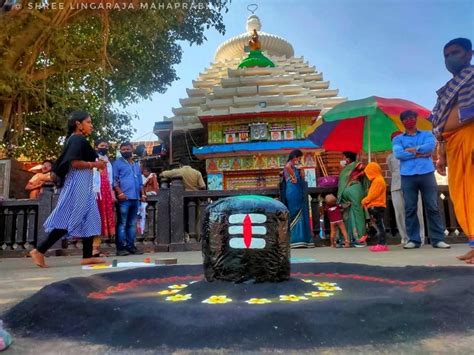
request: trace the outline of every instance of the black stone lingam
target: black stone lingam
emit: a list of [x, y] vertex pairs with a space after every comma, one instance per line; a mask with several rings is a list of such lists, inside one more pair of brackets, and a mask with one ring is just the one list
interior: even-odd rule
[[290, 276], [290, 250], [288, 224], [289, 211], [280, 201], [268, 197], [253, 195], [243, 195], [221, 199], [215, 202], [207, 208], [203, 228], [202, 248], [204, 261], [204, 273], [207, 281], [221, 280], [236, 282], [278, 282], [288, 280]]

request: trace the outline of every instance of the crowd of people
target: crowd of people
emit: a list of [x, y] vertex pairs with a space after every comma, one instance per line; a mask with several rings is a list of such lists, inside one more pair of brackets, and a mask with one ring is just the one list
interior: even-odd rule
[[[28, 184], [27, 188], [40, 190], [45, 182], [54, 180], [60, 191], [58, 203], [44, 224], [48, 237], [30, 252], [33, 262], [40, 267], [46, 267], [44, 253], [62, 238], [81, 238], [83, 246], [83, 265], [103, 263], [106, 253], [100, 250], [102, 238], [108, 238], [115, 236], [116, 256], [125, 256], [131, 254], [144, 254], [135, 245], [137, 230], [143, 234], [146, 217], [146, 197], [156, 195], [159, 189], [157, 175], [145, 166], [141, 167], [133, 158], [133, 145], [128, 142], [120, 143], [120, 156], [112, 162], [108, 158], [109, 144], [104, 138], [96, 140], [94, 150], [86, 138], [92, 133], [93, 127], [90, 115], [83, 111], [74, 111], [68, 119], [68, 131], [63, 152], [53, 166], [51, 161], [45, 161], [42, 166], [42, 171], [35, 175]], [[189, 161], [183, 157], [180, 168], [162, 172], [162, 176], [171, 177], [181, 175], [186, 189], [199, 189], [206, 188], [201, 173], [189, 166]], [[50, 175], [52, 169], [55, 175]]]
[[[472, 42], [464, 38], [457, 38], [447, 43], [443, 50], [446, 68], [454, 77], [437, 92], [438, 100], [430, 118], [433, 124], [433, 132], [417, 130], [417, 113], [409, 110], [402, 112], [400, 116], [405, 132], [394, 132], [391, 136], [393, 151], [387, 158], [387, 164], [391, 173], [391, 195], [394, 206], [397, 227], [404, 249], [416, 249], [424, 245], [425, 229], [423, 218], [423, 204], [427, 219], [427, 232], [431, 245], [436, 248], [447, 249], [451, 247], [444, 241], [445, 229], [438, 205], [438, 190], [434, 173], [436, 169], [442, 175], [446, 175], [446, 165], [450, 170], [448, 181], [450, 196], [453, 203], [457, 221], [468, 238], [471, 251], [457, 258], [468, 263], [474, 263], [474, 162], [474, 66], [470, 65], [472, 58]], [[344, 158], [341, 162], [343, 169], [339, 176], [337, 198], [332, 195], [326, 196], [325, 210], [330, 222], [330, 237], [332, 246], [337, 246], [336, 233], [340, 232], [343, 237], [341, 244], [345, 247], [366, 245], [369, 225], [374, 229], [377, 244], [369, 248], [372, 252], [384, 252], [389, 251], [386, 241], [384, 217], [386, 207], [386, 183], [379, 164], [372, 162], [366, 166], [359, 161], [355, 152], [343, 152]], [[290, 154], [284, 169], [283, 196], [290, 213], [291, 247], [313, 247], [309, 224], [308, 201], [305, 194], [304, 171], [301, 167], [302, 151], [294, 150]], [[438, 157], [435, 165], [432, 158], [436, 152]]]
[[[474, 176], [474, 67], [470, 64], [472, 57], [472, 43], [466, 39], [461, 38], [450, 41], [443, 49], [447, 68], [454, 77], [438, 92], [438, 100], [432, 114], [433, 133], [416, 129], [417, 113], [409, 110], [401, 113], [400, 118], [405, 130], [391, 134], [393, 153], [386, 159], [392, 178], [390, 187], [397, 225], [404, 249], [415, 249], [423, 246], [425, 234], [422, 203], [427, 217], [427, 234], [433, 247], [443, 249], [451, 248], [444, 240], [445, 227], [439, 211], [437, 183], [434, 176], [435, 166], [439, 173], [445, 176], [447, 163], [450, 169], [448, 182], [457, 220], [469, 240], [469, 247], [474, 248], [474, 188], [472, 184]], [[133, 158], [133, 145], [127, 142], [120, 144], [120, 157], [111, 162], [108, 157], [109, 145], [105, 140], [97, 140], [93, 149], [86, 139], [93, 131], [91, 117], [87, 112], [75, 111], [68, 118], [68, 133], [63, 151], [53, 167], [56, 183], [62, 186], [57, 205], [43, 225], [49, 236], [30, 253], [34, 263], [41, 267], [46, 267], [44, 253], [61, 238], [81, 238], [83, 243], [83, 264], [103, 263], [105, 254], [100, 249], [101, 237], [115, 236], [117, 255], [143, 254], [135, 245], [137, 228], [143, 232], [146, 215], [146, 197], [158, 193], [157, 176], [146, 167], [142, 168]], [[359, 161], [356, 152], [345, 151], [341, 162], [342, 170], [339, 176], [337, 195], [326, 195], [325, 211], [329, 217], [331, 246], [338, 246], [337, 234], [342, 234], [341, 247], [365, 247], [370, 229], [374, 230], [377, 244], [369, 248], [373, 252], [389, 252], [385, 235], [384, 216], [387, 207], [386, 184], [380, 165], [374, 161], [366, 165]], [[281, 197], [289, 210], [291, 247], [314, 247], [304, 173], [301, 165], [302, 151], [293, 150], [283, 170]], [[200, 172], [190, 167], [188, 158], [183, 157], [180, 168], [160, 173], [162, 177], [182, 176], [185, 190], [205, 189], [206, 185]], [[44, 182], [54, 180], [51, 175], [52, 161], [45, 161], [37, 175], [28, 183], [27, 188], [38, 194]], [[467, 263], [474, 263], [474, 249], [459, 258]], [[437, 164], [432, 161], [437, 147]], [[115, 221], [114, 203], [119, 220]]]

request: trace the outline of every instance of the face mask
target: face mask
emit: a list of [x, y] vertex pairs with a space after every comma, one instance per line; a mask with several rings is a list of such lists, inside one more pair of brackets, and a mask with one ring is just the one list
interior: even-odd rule
[[410, 118], [403, 121], [403, 124], [405, 128], [410, 130], [416, 127], [416, 119], [415, 119]]
[[465, 66], [465, 64], [461, 56], [453, 55], [450, 56], [446, 58], [445, 59], [445, 65], [447, 69], [450, 73], [455, 74], [459, 73]]
[[341, 160], [340, 163], [341, 166], [344, 167], [347, 165], [347, 161], [345, 160]]
[[108, 150], [107, 148], [99, 148], [98, 150], [98, 154], [104, 156], [107, 154]]
[[121, 152], [121, 154], [123, 158], [128, 160], [128, 159], [132, 157], [132, 152]]

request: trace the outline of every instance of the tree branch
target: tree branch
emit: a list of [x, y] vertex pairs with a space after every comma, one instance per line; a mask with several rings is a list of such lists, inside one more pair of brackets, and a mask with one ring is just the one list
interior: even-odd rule
[[[43, 69], [35, 71], [31, 73], [30, 78], [31, 82], [34, 82], [46, 79], [53, 75], [57, 74], [64, 71], [64, 66], [58, 65], [53, 65]], [[69, 63], [67, 65], [67, 70], [81, 69], [88, 68], [94, 68], [97, 66], [91, 60], [86, 63], [77, 63], [73, 64]]]

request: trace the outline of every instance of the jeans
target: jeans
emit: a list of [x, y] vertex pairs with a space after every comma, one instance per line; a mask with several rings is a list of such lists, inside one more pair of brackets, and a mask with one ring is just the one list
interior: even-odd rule
[[[397, 228], [400, 235], [402, 244], [406, 244], [409, 240], [406, 230], [405, 221], [405, 203], [402, 190], [397, 190], [391, 191], [391, 196], [395, 214]], [[420, 225], [421, 247], [424, 243], [425, 235], [425, 229], [423, 217], [423, 207], [420, 193], [418, 197], [417, 214]]]
[[417, 245], [421, 244], [419, 221], [417, 215], [417, 206], [418, 194], [420, 191], [427, 218], [428, 230], [428, 236], [433, 246], [439, 242], [444, 241], [444, 232], [445, 228], [438, 206], [438, 190], [434, 173], [406, 176], [401, 176], [401, 182], [403, 194], [405, 201], [405, 218], [407, 235], [409, 240]]
[[372, 218], [373, 218], [377, 232], [377, 236], [378, 240], [377, 244], [384, 245], [386, 245], [386, 236], [384, 223], [383, 218], [384, 220], [385, 207], [371, 207], [367, 210]]
[[116, 247], [117, 251], [128, 249], [133, 249], [135, 246], [136, 231], [136, 227], [138, 208], [140, 201], [138, 200], [126, 200], [124, 201], [119, 201], [118, 204], [119, 209], [118, 214], [118, 219], [116, 237]]

